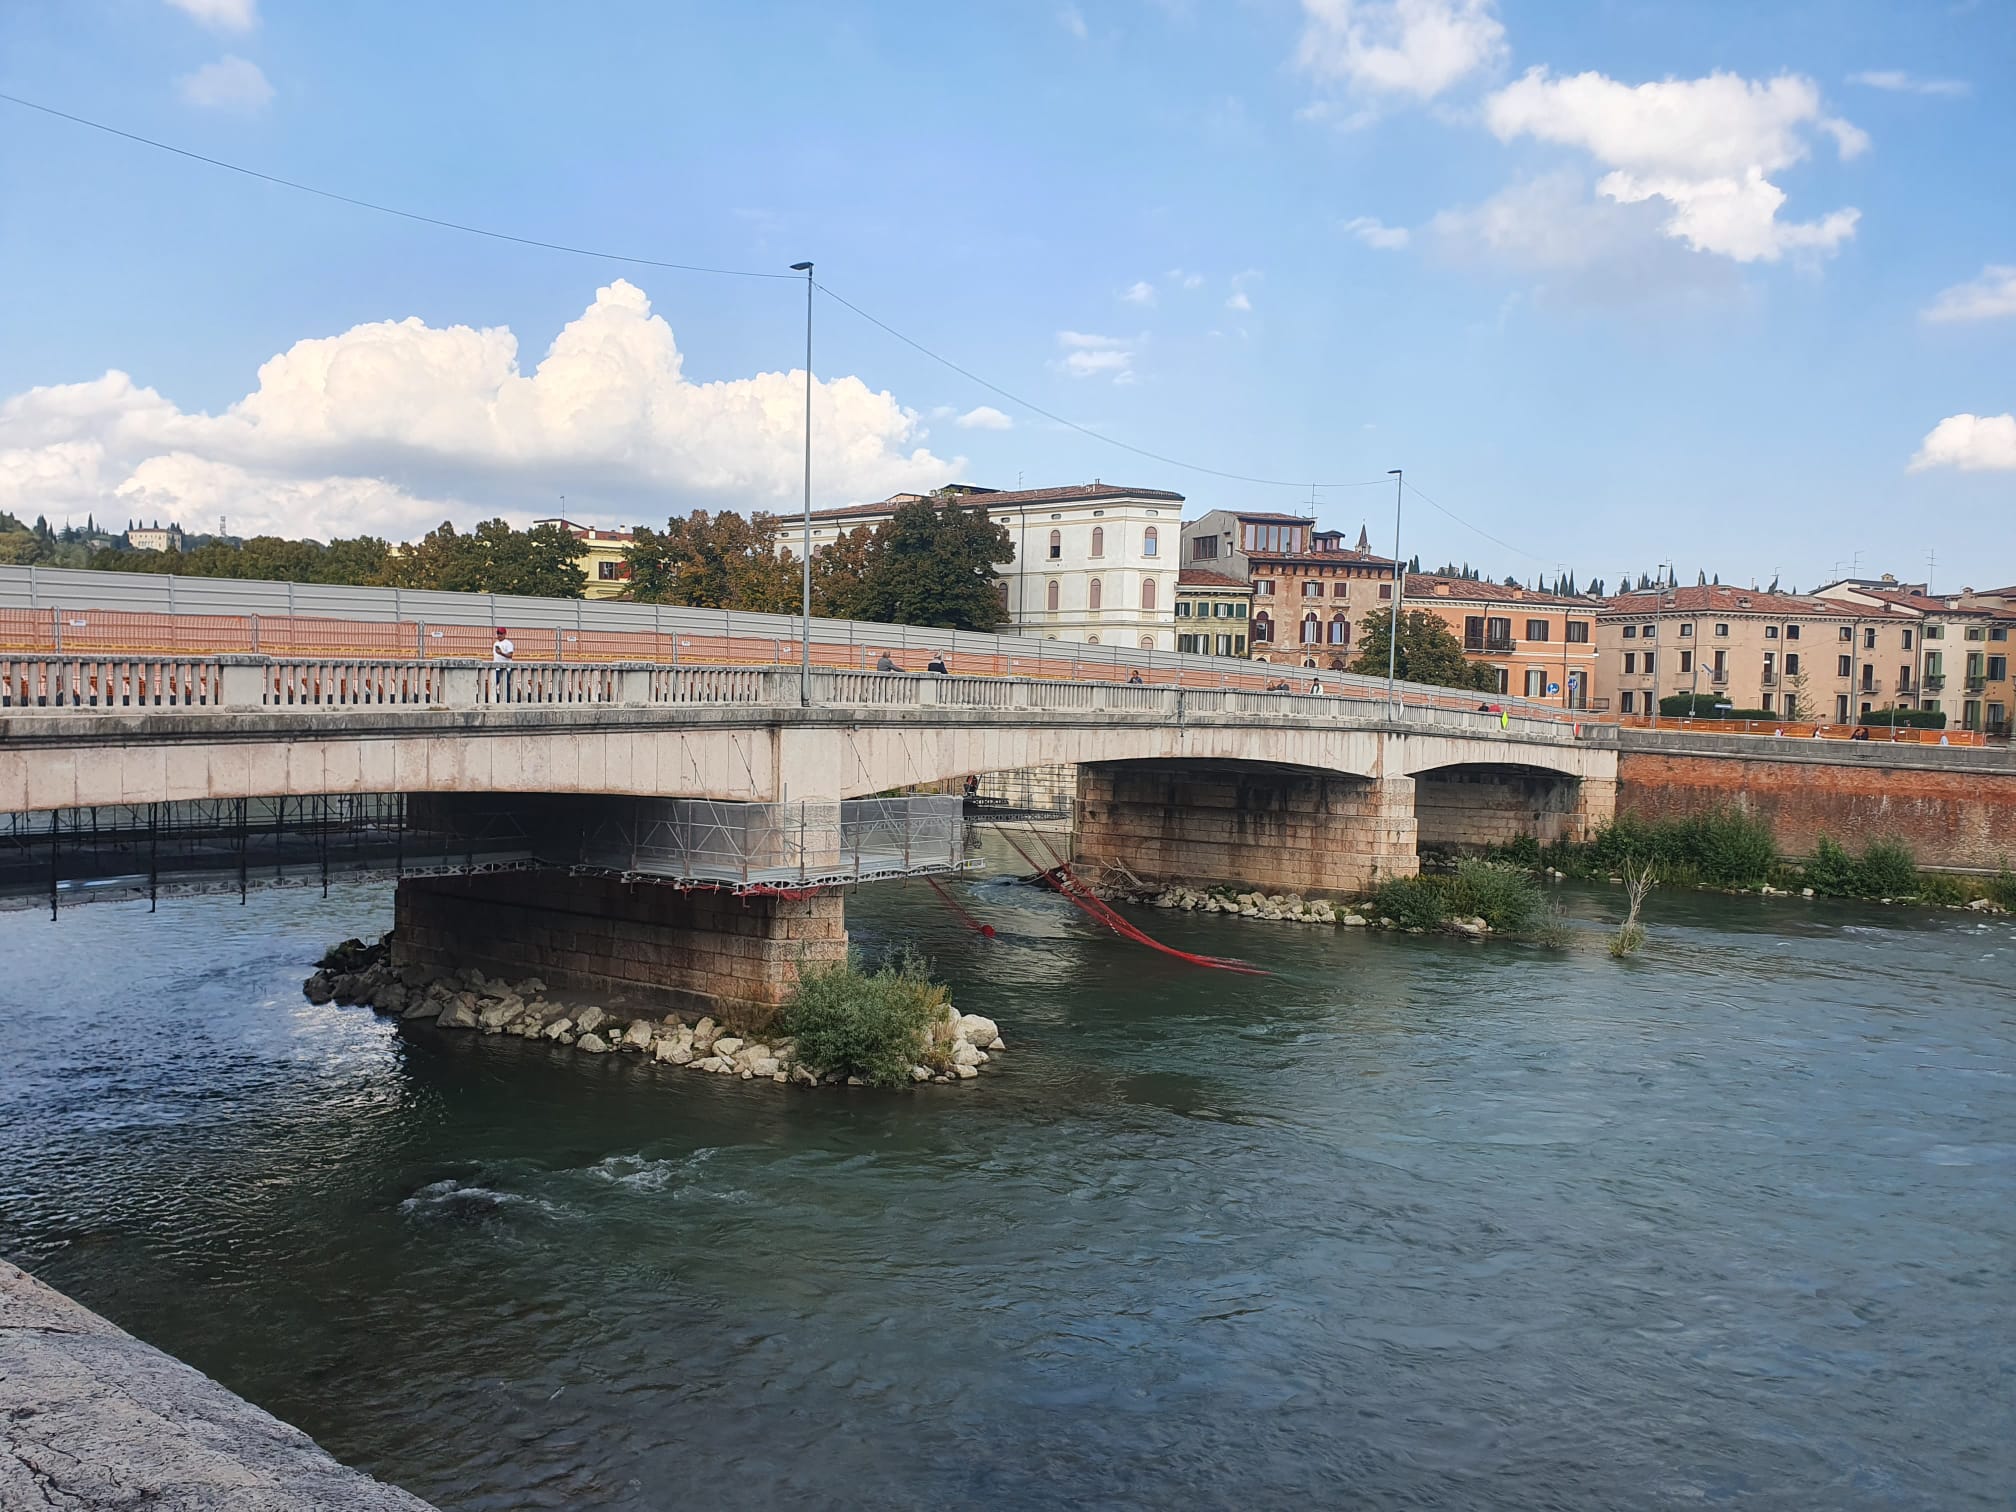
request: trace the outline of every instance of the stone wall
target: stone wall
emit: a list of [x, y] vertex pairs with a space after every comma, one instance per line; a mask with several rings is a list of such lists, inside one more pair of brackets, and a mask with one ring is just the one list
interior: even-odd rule
[[[1809, 744], [1743, 740], [1740, 748], [1625, 749], [1621, 754], [1617, 809], [1653, 820], [1678, 817], [1733, 805], [1770, 823], [1781, 849], [1795, 857], [1811, 855], [1823, 835], [1855, 848], [1873, 839], [1897, 839], [1910, 847], [1922, 867], [1991, 870], [2016, 863], [2016, 767], [1998, 770], [1962, 751], [1889, 752], [1835, 742], [1816, 752]], [[1720, 737], [1718, 745], [1741, 737]]]
[[1419, 846], [1434, 850], [1460, 850], [1502, 845], [1526, 835], [1545, 843], [1580, 837], [1583, 828], [1581, 783], [1550, 773], [1480, 767], [1418, 774], [1414, 782]]
[[1080, 766], [1074, 854], [1087, 868], [1118, 861], [1145, 882], [1235, 883], [1271, 891], [1358, 894], [1381, 878], [1417, 872], [1414, 782], [1407, 777], [1369, 779], [1295, 770], [1174, 763], [1131, 763]]
[[799, 961], [821, 964], [844, 959], [847, 945], [842, 895], [832, 890], [803, 899], [704, 891], [543, 872], [512, 872], [461, 877], [409, 878], [398, 883], [395, 910], [394, 960], [436, 974], [471, 966], [513, 981], [538, 976], [555, 992], [591, 995], [607, 1003], [710, 1012], [748, 1030], [767, 1022], [795, 986]]

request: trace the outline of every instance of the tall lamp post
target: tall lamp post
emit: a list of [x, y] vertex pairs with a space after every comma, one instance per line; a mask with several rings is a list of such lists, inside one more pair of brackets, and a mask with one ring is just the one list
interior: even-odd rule
[[813, 262], [807, 261], [791, 265], [791, 271], [804, 273], [806, 277], [806, 331], [803, 514], [803, 530], [801, 560], [801, 708], [810, 704], [810, 626], [812, 603], [811, 539], [811, 500], [812, 416]]
[[1396, 478], [1394, 591], [1389, 633], [1388, 718], [1397, 718], [1396, 687], [1397, 645], [1401, 622], [1401, 610], [1404, 597], [1404, 564], [1400, 557], [1402, 494], [1404, 480], [1403, 469], [1391, 469], [1388, 474]]

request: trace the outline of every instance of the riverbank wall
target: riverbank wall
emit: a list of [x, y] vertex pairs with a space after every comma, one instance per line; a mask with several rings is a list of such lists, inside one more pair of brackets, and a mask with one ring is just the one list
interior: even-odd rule
[[256, 1508], [265, 1512], [432, 1512], [428, 1503], [339, 1463], [305, 1434], [238, 1397], [197, 1370], [146, 1344], [15, 1266], [0, 1260], [0, 1508], [128, 1509]]
[[1812, 856], [1823, 836], [1854, 847], [1871, 840], [1900, 840], [1924, 869], [1991, 872], [2016, 864], [2016, 752], [2004, 747], [1892, 746], [1881, 742], [1797, 741], [1776, 738], [1629, 730], [1621, 732], [1617, 812], [1657, 821], [1735, 807], [1768, 823], [1782, 852], [1797, 859]]

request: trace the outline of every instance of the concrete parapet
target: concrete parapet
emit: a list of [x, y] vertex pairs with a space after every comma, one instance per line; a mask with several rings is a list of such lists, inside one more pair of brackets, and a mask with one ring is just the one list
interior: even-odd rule
[[201, 1373], [142, 1342], [12, 1265], [0, 1260], [0, 1508], [123, 1509], [141, 1507], [173, 1512], [429, 1512], [428, 1503], [338, 1463], [305, 1434], [238, 1397]]

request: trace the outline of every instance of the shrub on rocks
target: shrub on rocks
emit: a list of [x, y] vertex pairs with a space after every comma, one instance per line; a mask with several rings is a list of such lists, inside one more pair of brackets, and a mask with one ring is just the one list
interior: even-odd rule
[[908, 953], [870, 973], [851, 952], [847, 961], [822, 968], [801, 968], [799, 985], [780, 1017], [781, 1026], [795, 1039], [799, 1061], [827, 1075], [842, 1075], [872, 1086], [897, 1087], [912, 1080], [912, 1066], [930, 1061], [932, 1026], [944, 1017], [947, 990], [928, 981], [928, 964]]

